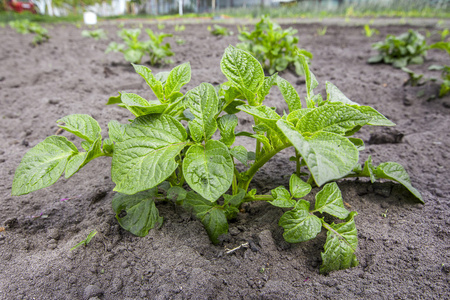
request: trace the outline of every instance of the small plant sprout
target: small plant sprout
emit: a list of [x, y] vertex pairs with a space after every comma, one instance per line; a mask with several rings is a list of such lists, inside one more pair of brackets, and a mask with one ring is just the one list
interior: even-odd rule
[[387, 208], [386, 210], [383, 214], [382, 212], [382, 217], [385, 218], [387, 218], [387, 214], [388, 210]]
[[33, 45], [37, 45], [47, 41], [50, 37], [47, 30], [37, 23], [31, 22], [30, 21], [26, 19], [21, 20], [9, 21], [9, 26], [14, 29], [19, 33], [23, 34], [34, 33], [35, 35], [32, 43]]
[[174, 28], [174, 29], [176, 32], [180, 32], [185, 31], [186, 28], [185, 25], [182, 25], [176, 24]]
[[327, 26], [322, 27], [324, 28], [318, 28], [317, 31], [317, 35], [320, 36], [324, 36], [326, 34], [327, 30]]
[[70, 249], [70, 251], [72, 251], [77, 248], [83, 245], [85, 246], [89, 245], [88, 244], [97, 233], [97, 230], [94, 230], [90, 232], [86, 238]]
[[[450, 93], [450, 62], [449, 65], [433, 65], [428, 68], [431, 70], [436, 70], [441, 71], [441, 77], [442, 81], [439, 94], [439, 97], [442, 97]], [[434, 44], [430, 45], [429, 49], [436, 49], [444, 51], [446, 51], [450, 58], [450, 42], [445, 42], [441, 41]]]
[[[387, 162], [375, 166], [370, 157], [360, 166], [358, 153], [364, 149], [363, 141], [353, 136], [363, 126], [391, 126], [395, 125], [374, 108], [351, 101], [332, 83], [326, 82], [327, 100], [313, 90], [319, 85], [302, 54], [296, 53], [305, 73], [306, 88], [305, 103], [301, 103], [299, 94], [289, 82], [278, 75], [266, 76], [260, 63], [248, 52], [229, 45], [221, 59], [220, 68], [227, 81], [217, 87], [204, 82], [183, 94], [182, 89], [191, 79], [190, 63], [184, 63], [167, 72], [155, 74], [145, 66], [133, 65], [136, 71], [148, 84], [154, 95], [154, 100], [147, 100], [136, 94], [123, 92], [109, 99], [108, 104], [117, 104], [136, 117], [125, 124], [113, 120], [108, 125], [108, 137], [103, 137], [99, 124], [91, 116], [78, 114], [66, 116], [58, 121], [60, 127], [81, 138], [84, 151], [80, 151], [71, 141], [62, 136], [51, 136], [35, 146], [24, 156], [15, 173], [12, 189], [12, 195], [22, 195], [52, 185], [64, 172], [67, 179], [72, 176], [93, 159], [105, 156], [111, 157], [111, 177], [115, 185], [112, 206], [120, 226], [138, 236], [146, 236], [150, 229], [161, 226], [163, 220], [158, 211], [158, 202], [171, 201], [192, 212], [204, 226], [212, 244], [219, 244], [220, 236], [228, 233], [228, 221], [236, 218], [243, 202], [266, 201], [276, 209], [282, 208], [284, 212], [278, 223], [284, 230], [283, 237], [287, 242], [296, 243], [313, 239], [323, 230], [327, 231], [320, 272], [326, 273], [359, 265], [355, 253], [358, 243], [355, 219], [357, 212], [346, 210], [337, 180], [350, 177], [367, 177], [373, 182], [379, 179], [388, 179], [402, 184], [414, 197], [423, 203], [422, 196], [412, 185], [406, 170], [399, 163]], [[279, 152], [288, 148], [295, 149], [296, 167], [288, 171], [289, 185], [276, 187], [267, 194], [259, 194], [250, 185], [256, 173]], [[289, 109], [280, 116], [275, 109], [264, 104], [265, 98], [275, 86]], [[238, 111], [254, 119], [252, 131], [235, 131], [239, 123]], [[255, 144], [254, 152], [237, 143], [241, 139], [251, 139]], [[314, 188], [318, 189], [313, 204], [303, 198]]]
[[367, 38], [368, 36], [369, 38], [373, 36], [373, 35], [377, 35], [379, 34], [379, 30], [374, 28], [370, 28], [370, 26], [371, 25], [368, 24], [364, 25], [364, 32]]
[[212, 35], [219, 36], [226, 36], [233, 35], [233, 32], [228, 29], [228, 28], [221, 26], [217, 24], [213, 24], [214, 29], [210, 28], [212, 27], [210, 26], [207, 27], [208, 31], [210, 31]]
[[84, 37], [88, 37], [92, 38], [96, 40], [105, 39], [107, 39], [107, 35], [105, 31], [105, 30], [100, 28], [100, 29], [93, 30], [89, 31], [87, 30], [83, 30], [81, 34]]

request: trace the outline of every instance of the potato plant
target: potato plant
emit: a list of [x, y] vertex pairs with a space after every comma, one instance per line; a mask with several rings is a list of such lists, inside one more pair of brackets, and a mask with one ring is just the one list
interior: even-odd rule
[[14, 29], [19, 33], [23, 34], [34, 33], [35, 35], [32, 43], [33, 45], [37, 45], [49, 40], [50, 37], [47, 30], [37, 23], [33, 22], [30, 22], [30, 21], [26, 19], [21, 19], [23, 20], [19, 20], [11, 21], [9, 22], [9, 26]]
[[409, 31], [398, 36], [388, 35], [384, 41], [377, 42], [372, 45], [374, 49], [378, 50], [379, 54], [370, 58], [367, 62], [371, 63], [381, 63], [392, 64], [394, 67], [399, 68], [405, 67], [410, 64], [423, 64], [428, 48], [425, 38], [419, 33], [413, 30], [409, 30]]
[[207, 29], [212, 35], [217, 36], [226, 36], [233, 35], [233, 32], [228, 29], [228, 28], [221, 26], [217, 24], [213, 24], [213, 28], [210, 26], [207, 27]]
[[96, 40], [105, 39], [107, 39], [107, 34], [105, 30], [101, 28], [100, 29], [92, 30], [83, 30], [81, 33], [82, 36], [92, 38]]
[[111, 42], [106, 50], [106, 53], [111, 52], [122, 52], [126, 61], [133, 63], [140, 63], [145, 54], [148, 54], [150, 58], [150, 65], [155, 65], [163, 63], [169, 64], [173, 61], [167, 58], [175, 54], [171, 51], [171, 47], [170, 43], [164, 43], [164, 39], [168, 37], [172, 37], [172, 35], [163, 33], [159, 34], [155, 33], [150, 29], [146, 29], [146, 32], [149, 37], [149, 40], [145, 41], [138, 40], [142, 29], [138, 28], [136, 29], [123, 29], [118, 32], [119, 37], [123, 38], [124, 44], [119, 44], [115, 42]]
[[254, 31], [250, 32], [244, 29], [240, 29], [239, 40], [243, 42], [236, 45], [236, 46], [251, 53], [262, 65], [264, 70], [271, 75], [277, 72], [283, 71], [289, 67], [294, 67], [296, 75], [303, 76], [304, 72], [300, 59], [297, 53], [299, 52], [309, 61], [313, 57], [311, 53], [303, 49], [299, 49], [297, 45], [300, 40], [295, 35], [298, 31], [291, 28], [283, 30], [278, 24], [274, 22], [267, 16], [263, 16], [260, 21], [256, 23]]
[[[440, 90], [439, 95], [439, 97], [442, 97], [450, 93], [450, 65], [432, 65], [429, 69], [441, 71], [441, 75], [442, 81]], [[445, 51], [450, 55], [450, 42], [447, 42], [441, 41], [434, 44], [430, 45], [429, 49], [439, 49]]]
[[[306, 76], [306, 107], [300, 100], [300, 96], [290, 83], [278, 75], [265, 76], [261, 64], [248, 52], [229, 46], [222, 57], [220, 67], [228, 81], [217, 87], [205, 82], [183, 94], [180, 89], [191, 80], [190, 63], [184, 63], [167, 72], [155, 74], [146, 66], [134, 65], [136, 72], [143, 77], [155, 95], [156, 100], [147, 100], [133, 93], [120, 92], [118, 96], [109, 98], [108, 104], [116, 104], [130, 111], [136, 117], [128, 123], [123, 124], [113, 120], [108, 125], [108, 137], [104, 139], [99, 124], [91, 116], [79, 114], [69, 115], [57, 121], [59, 126], [81, 138], [83, 151], [79, 151], [73, 143], [63, 136], [50, 136], [27, 152], [16, 170], [12, 188], [12, 195], [22, 195], [52, 185], [64, 173], [68, 179], [94, 158], [112, 156], [111, 177], [115, 185], [112, 206], [119, 224], [125, 229], [138, 236], [146, 236], [151, 228], [160, 226], [163, 221], [157, 208], [158, 201], [172, 201], [192, 211], [203, 224], [212, 242], [218, 245], [220, 236], [228, 233], [228, 220], [236, 217], [242, 204], [246, 202], [265, 201], [284, 211], [278, 224], [284, 228], [284, 237], [288, 242], [295, 243], [313, 239], [325, 228], [327, 236], [322, 257], [321, 273], [357, 266], [358, 261], [354, 253], [358, 243], [355, 219], [357, 213], [346, 209], [336, 180], [348, 177], [369, 177], [372, 182], [378, 179], [387, 179], [401, 183], [418, 199], [423, 202], [421, 195], [412, 185], [404, 168], [396, 162], [387, 162], [374, 166], [370, 157], [363, 165], [359, 165], [359, 152], [364, 149], [363, 140], [352, 137], [363, 125], [380, 126], [395, 125], [373, 108], [353, 102], [331, 83], [326, 83], [327, 99], [323, 100], [320, 94], [313, 94], [318, 84], [303, 55], [298, 55]], [[281, 186], [262, 196], [249, 187], [253, 177], [271, 158], [282, 150], [291, 147], [295, 149], [296, 168], [292, 170], [288, 187]], [[264, 105], [264, 100], [275, 85], [279, 90], [290, 111], [280, 115], [273, 108]], [[236, 132], [239, 111], [254, 117], [253, 132]], [[236, 144], [236, 139], [249, 138], [255, 140], [255, 152], [248, 151], [244, 146]], [[320, 187], [313, 204], [303, 199], [314, 187]], [[331, 224], [324, 220], [325, 214], [336, 220]]]

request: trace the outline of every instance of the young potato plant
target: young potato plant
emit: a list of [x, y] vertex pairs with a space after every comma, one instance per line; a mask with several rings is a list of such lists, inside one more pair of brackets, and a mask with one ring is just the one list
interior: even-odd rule
[[[450, 65], [443, 65], [445, 66], [437, 65], [432, 65], [429, 69], [433, 70], [437, 70], [441, 71], [441, 75], [442, 81], [440, 90], [439, 95], [439, 97], [442, 97], [450, 93]], [[450, 55], [450, 42], [446, 42], [443, 41], [430, 45], [429, 49], [439, 49], [445, 51]]]
[[370, 58], [367, 62], [371, 63], [381, 63], [392, 64], [394, 67], [399, 68], [405, 67], [410, 64], [423, 64], [428, 48], [425, 38], [419, 33], [413, 30], [409, 30], [409, 31], [398, 36], [388, 35], [384, 41], [377, 42], [372, 45], [374, 49], [378, 50], [379, 54]]
[[[354, 217], [358, 214], [346, 209], [336, 180], [348, 177], [369, 177], [372, 182], [378, 179], [386, 179], [400, 182], [423, 203], [420, 193], [412, 187], [408, 174], [400, 164], [389, 162], [374, 166], [370, 157], [362, 166], [358, 165], [359, 152], [364, 149], [364, 141], [352, 137], [363, 125], [390, 126], [395, 125], [373, 108], [350, 101], [334, 84], [326, 83], [327, 99], [323, 100], [320, 94], [313, 94], [318, 83], [303, 56], [299, 55], [306, 78], [306, 106], [303, 105], [297, 92], [290, 83], [276, 74], [266, 77], [260, 63], [246, 51], [229, 46], [222, 57], [220, 67], [228, 81], [217, 87], [205, 82], [183, 94], [180, 89], [191, 80], [190, 63], [184, 63], [167, 72], [153, 74], [149, 68], [134, 64], [135, 71], [144, 78], [155, 95], [156, 100], [147, 100], [135, 94], [123, 92], [109, 99], [108, 104], [116, 104], [129, 110], [136, 118], [125, 124], [112, 120], [108, 125], [108, 138], [103, 138], [99, 124], [90, 116], [77, 114], [64, 117], [58, 121], [60, 127], [81, 138], [84, 151], [79, 151], [71, 141], [61, 136], [51, 136], [31, 149], [23, 158], [15, 173], [12, 189], [12, 195], [22, 195], [51, 185], [64, 173], [68, 179], [90, 161], [101, 156], [112, 156], [111, 177], [115, 185], [112, 206], [119, 224], [125, 229], [138, 236], [146, 236], [150, 229], [161, 225], [163, 221], [156, 206], [157, 201], [173, 201], [192, 211], [203, 224], [212, 242], [218, 244], [220, 236], [228, 232], [228, 220], [235, 218], [244, 202], [265, 201], [285, 211], [278, 224], [284, 229], [284, 237], [288, 242], [295, 243], [313, 239], [324, 228], [327, 232], [320, 270], [323, 273], [355, 266], [359, 263], [354, 253], [358, 243]], [[294, 146], [296, 167], [292, 172], [288, 188], [281, 186], [271, 190], [270, 194], [258, 195], [256, 190], [248, 188], [255, 174], [274, 156], [282, 150]], [[280, 116], [273, 108], [264, 105], [264, 100], [273, 86], [277, 86], [288, 106], [289, 111]], [[253, 132], [236, 132], [239, 111], [254, 118]], [[256, 152], [251, 152], [241, 145], [236, 145], [236, 138], [254, 138]], [[316, 186], [322, 188], [316, 195], [314, 204], [302, 199]], [[340, 221], [329, 223], [325, 221], [326, 214]], [[220, 133], [220, 138], [214, 139], [216, 131]]]
[[233, 35], [233, 32], [228, 29], [228, 28], [221, 26], [217, 24], [213, 24], [213, 28], [210, 26], [207, 27], [208, 31], [210, 31], [212, 35], [217, 36], [226, 36]]
[[298, 31], [291, 28], [284, 30], [276, 23], [271, 21], [268, 16], [263, 16], [259, 22], [255, 26], [255, 30], [251, 32], [241, 29], [238, 38], [242, 43], [236, 44], [238, 48], [248, 51], [263, 65], [264, 70], [271, 75], [289, 68], [294, 67], [296, 75], [303, 76], [304, 72], [298, 53], [300, 52], [308, 61], [313, 57], [311, 53], [303, 49], [297, 47], [299, 40], [295, 35]]
[[80, 34], [84, 37], [88, 37], [92, 38], [96, 40], [105, 39], [107, 39], [107, 34], [104, 29], [100, 28], [101, 29], [91, 30], [92, 31], [87, 30], [83, 30]]
[[145, 29], [150, 39], [146, 41], [140, 41], [139, 36], [141, 32], [140, 28], [136, 29], [123, 29], [118, 32], [119, 37], [123, 38], [124, 44], [119, 44], [115, 42], [111, 42], [106, 50], [106, 53], [111, 52], [122, 52], [126, 61], [133, 63], [140, 63], [144, 55], [148, 54], [150, 58], [150, 65], [157, 65], [163, 63], [169, 64], [173, 61], [167, 58], [174, 54], [171, 50], [171, 45], [168, 43], [163, 44], [166, 37], [172, 37], [172, 35], [163, 33], [159, 34], [154, 33], [151, 29]]
[[38, 24], [39, 23], [31, 22], [26, 19], [21, 19], [23, 20], [19, 20], [11, 21], [9, 22], [9, 26], [14, 29], [19, 33], [24, 34], [32, 33], [36, 34], [34, 37], [32, 44], [37, 45], [49, 40], [50, 37], [47, 30]]

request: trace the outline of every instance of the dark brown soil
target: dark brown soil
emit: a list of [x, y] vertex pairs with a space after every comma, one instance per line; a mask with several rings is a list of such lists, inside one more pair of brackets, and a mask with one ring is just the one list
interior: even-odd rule
[[[423, 195], [425, 205], [418, 204], [404, 187], [389, 182], [373, 184], [363, 181], [348, 180], [339, 182], [345, 202], [360, 214], [356, 218], [359, 241], [357, 253], [360, 265], [348, 270], [333, 272], [327, 276], [319, 275], [320, 255], [325, 239], [324, 233], [312, 241], [291, 245], [283, 241], [282, 230], [277, 224], [283, 210], [264, 203], [246, 204], [221, 245], [213, 246], [199, 221], [181, 208], [168, 204], [157, 204], [165, 223], [160, 230], [151, 230], [146, 238], [135, 237], [119, 227], [111, 207], [113, 183], [110, 178], [110, 159], [104, 158], [90, 163], [69, 180], [61, 179], [51, 187], [20, 197], [10, 196], [14, 172], [24, 154], [44, 138], [57, 132], [56, 120], [71, 113], [86, 113], [97, 119], [105, 132], [108, 121], [114, 119], [124, 123], [131, 115], [121, 108], [105, 105], [108, 98], [120, 91], [134, 92], [151, 99], [151, 90], [118, 53], [103, 54], [110, 40], [97, 41], [81, 37], [81, 30], [73, 25], [49, 25], [50, 41], [36, 47], [30, 46], [32, 35], [20, 35], [9, 28], [0, 28], [0, 204], [0, 224], [6, 228], [0, 235], [0, 299], [339, 299], [450, 299], [450, 212], [449, 199], [450, 97], [428, 99], [440, 89], [437, 82], [418, 87], [403, 86], [407, 74], [388, 65], [369, 65], [365, 63], [374, 52], [370, 45], [389, 33], [399, 34], [412, 27], [404, 25], [379, 26], [380, 35], [368, 39], [359, 27], [329, 25], [324, 36], [317, 35], [320, 24], [291, 24], [299, 31], [300, 45], [315, 54], [311, 67], [320, 83], [318, 90], [325, 96], [325, 81], [331, 81], [353, 101], [374, 107], [397, 124], [395, 128], [365, 128], [358, 134], [367, 144], [361, 160], [372, 154], [375, 164], [387, 161], [399, 162], [408, 170], [413, 184]], [[227, 25], [236, 35], [222, 38], [213, 37], [207, 30], [208, 23], [187, 24], [185, 32], [175, 32], [173, 24], [168, 22], [165, 30], [187, 41], [183, 46], [172, 41], [175, 65], [151, 68], [157, 72], [186, 61], [192, 64], [192, 80], [187, 89], [204, 82], [216, 84], [226, 81], [218, 65], [225, 48], [238, 42], [235, 25]], [[255, 178], [253, 185], [262, 194], [280, 185], [287, 185], [294, 166], [288, 159], [291, 151], [285, 151], [274, 158]], [[440, 74], [427, 70], [431, 64], [448, 64], [448, 55], [432, 49], [424, 65], [410, 67], [415, 71], [436, 77]], [[294, 84], [303, 99], [305, 92], [303, 80], [286, 71], [280, 75]], [[86, 247], [69, 250], [95, 228], [99, 232]], [[281, 113], [287, 107], [274, 92], [269, 96], [268, 105], [275, 105]], [[100, 24], [116, 42], [117, 23]], [[435, 27], [415, 27], [424, 34], [429, 30], [432, 42], [439, 39]], [[250, 246], [228, 254], [224, 251], [248, 242]], [[244, 119], [240, 126], [248, 128], [250, 123]], [[156, 24], [144, 25], [156, 30]]]

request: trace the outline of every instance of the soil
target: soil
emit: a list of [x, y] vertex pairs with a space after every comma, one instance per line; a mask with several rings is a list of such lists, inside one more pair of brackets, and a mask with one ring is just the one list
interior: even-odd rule
[[[310, 66], [320, 83], [318, 90], [325, 97], [325, 81], [331, 81], [353, 101], [372, 106], [398, 125], [393, 128], [365, 127], [357, 135], [366, 142], [366, 149], [361, 154], [361, 162], [370, 154], [376, 163], [395, 161], [405, 166], [415, 187], [422, 193], [426, 204], [419, 204], [405, 188], [391, 182], [371, 184], [365, 180], [343, 180], [338, 183], [348, 208], [358, 212], [356, 219], [359, 241], [357, 253], [360, 265], [351, 269], [333, 272], [326, 276], [319, 274], [320, 256], [326, 236], [324, 231], [314, 240], [297, 244], [284, 243], [278, 221], [284, 210], [265, 203], [245, 204], [237, 219], [230, 223], [229, 233], [217, 247], [211, 244], [201, 223], [188, 212], [169, 203], [159, 203], [157, 207], [164, 218], [164, 225], [143, 238], [136, 237], [120, 228], [111, 207], [113, 184], [110, 177], [110, 158], [94, 160], [68, 180], [62, 178], [52, 186], [21, 197], [11, 197], [11, 186], [15, 170], [24, 154], [43, 139], [52, 134], [71, 135], [59, 132], [55, 121], [66, 115], [76, 113], [90, 114], [99, 121], [105, 135], [108, 121], [114, 119], [124, 123], [132, 116], [125, 110], [115, 106], [105, 106], [107, 99], [121, 91], [133, 92], [152, 100], [151, 91], [119, 53], [103, 53], [111, 40], [119, 41], [116, 35], [120, 21], [99, 24], [109, 33], [109, 39], [98, 41], [80, 36], [82, 29], [70, 24], [47, 25], [51, 37], [48, 43], [31, 47], [32, 35], [21, 35], [9, 28], [0, 28], [0, 194], [1, 200], [0, 223], [4, 227], [0, 233], [0, 299], [450, 299], [450, 187], [448, 183], [450, 155], [450, 97], [435, 98], [440, 82], [431, 82], [419, 87], [403, 86], [408, 74], [389, 65], [367, 65], [366, 60], [375, 53], [370, 45], [389, 34], [399, 34], [412, 27], [425, 34], [431, 32], [430, 42], [440, 40], [435, 25], [378, 25], [379, 35], [367, 39], [360, 26], [329, 24], [324, 37], [317, 34], [324, 24], [283, 24], [299, 29], [300, 45], [315, 55]], [[155, 73], [169, 68], [190, 60], [193, 78], [187, 88], [208, 82], [216, 85], [225, 81], [219, 66], [224, 49], [238, 42], [236, 25], [226, 24], [236, 34], [228, 37], [214, 37], [207, 31], [208, 21], [186, 24], [186, 31], [174, 32], [174, 23], [167, 22], [164, 31], [186, 41], [181, 46], [170, 40], [175, 53], [173, 66], [152, 67]], [[255, 178], [252, 186], [263, 194], [280, 185], [286, 185], [295, 166], [288, 160], [293, 150], [286, 150], [272, 159]], [[429, 77], [440, 77], [439, 73], [427, 69], [432, 64], [448, 64], [448, 55], [442, 51], [430, 50], [424, 65], [409, 67]], [[288, 70], [280, 74], [295, 86], [302, 98], [305, 94], [304, 81]], [[268, 96], [267, 105], [275, 106], [280, 113], [287, 108], [275, 91]], [[69, 251], [95, 229], [98, 233], [89, 244]], [[249, 118], [242, 117], [239, 129], [249, 129]], [[246, 243], [250, 245], [229, 254], [225, 251]], [[142, 25], [157, 30], [155, 22]], [[125, 27], [139, 26], [139, 22], [132, 22]], [[305, 199], [313, 200], [315, 191]]]

